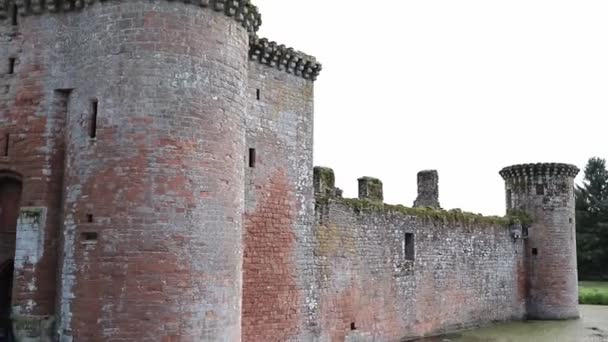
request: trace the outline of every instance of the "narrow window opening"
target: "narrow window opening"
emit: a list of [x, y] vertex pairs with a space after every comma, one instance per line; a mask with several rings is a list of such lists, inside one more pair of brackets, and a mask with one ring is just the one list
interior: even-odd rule
[[87, 214], [86, 217], [88, 223], [93, 223], [93, 221], [94, 219], [92, 214]]
[[249, 166], [250, 168], [254, 168], [256, 163], [256, 151], [254, 148], [250, 148], [249, 151]]
[[10, 135], [8, 132], [5, 136], [4, 154], [5, 157], [7, 157], [9, 156], [10, 140]]
[[405, 260], [414, 260], [415, 255], [414, 242], [414, 234], [410, 233], [406, 233], [405, 236], [403, 248], [404, 250], [404, 256]]
[[544, 185], [542, 184], [537, 184], [536, 187], [536, 191], [537, 195], [544, 195]]
[[15, 70], [16, 59], [14, 58], [9, 58], [8, 74], [14, 74]]
[[261, 91], [262, 90], [258, 89], [256, 91], [256, 96], [257, 100], [261, 100]]
[[537, 248], [533, 248], [532, 250], [532, 254], [536, 256], [537, 254], [538, 256], [538, 249]]
[[96, 232], [86, 232], [82, 233], [82, 240], [85, 242], [93, 242], [98, 240], [98, 233]]
[[357, 330], [355, 322], [351, 322], [350, 326], [350, 330], [352, 331]]
[[91, 115], [90, 130], [89, 134], [91, 138], [96, 138], [97, 136], [97, 127], [98, 107], [98, 100], [93, 100], [92, 102]]
[[572, 224], [573, 222], [573, 218], [569, 218], [569, 223]]
[[17, 26], [18, 24], [18, 9], [16, 4], [14, 4], [11, 9], [11, 22], [13, 26]]

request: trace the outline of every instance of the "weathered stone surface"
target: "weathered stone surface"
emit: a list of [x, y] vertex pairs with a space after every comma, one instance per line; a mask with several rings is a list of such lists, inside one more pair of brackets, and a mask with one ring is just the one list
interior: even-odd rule
[[246, 168], [246, 187], [245, 238], [243, 306], [243, 341], [309, 341], [316, 322], [316, 311], [311, 305], [314, 301], [315, 290], [312, 259], [312, 223], [314, 216], [312, 147], [313, 139], [313, 83], [305, 79], [250, 60], [249, 87], [249, 109], [247, 113], [247, 148], [255, 150], [256, 161], [255, 166]]
[[437, 170], [427, 170], [419, 172], [417, 177], [418, 181], [418, 197], [414, 203], [414, 207], [423, 207], [440, 208], [439, 199], [439, 189], [438, 184], [439, 178]]
[[379, 179], [371, 177], [363, 177], [358, 179], [358, 195], [359, 199], [366, 199], [372, 201], [383, 202], [383, 184]]
[[0, 2], [0, 67], [0, 198], [1, 214], [0, 268], [14, 273], [12, 298], [5, 293], [0, 299], [11, 302], [14, 335], [25, 341], [359, 341], [392, 340], [522, 317], [575, 318], [576, 265], [574, 243], [572, 178], [579, 170], [564, 164], [535, 164], [504, 169], [509, 207], [529, 214], [529, 241], [520, 239], [528, 221], [439, 210], [436, 172], [421, 175], [418, 209], [383, 204], [382, 181], [366, 177], [359, 180], [359, 199], [343, 199], [331, 169], [313, 167], [313, 87], [321, 67], [314, 57], [256, 36], [261, 18], [249, 0], [9, 1]]
[[[361, 200], [350, 200], [318, 198], [315, 229], [315, 253], [316, 277], [320, 292], [319, 307], [322, 338], [328, 341], [365, 341], [370, 340], [391, 341], [410, 336], [419, 336], [486, 324], [492, 322], [526, 318], [526, 275], [523, 241], [513, 242], [508, 224], [470, 222], [466, 217], [446, 212], [442, 214], [422, 216], [425, 210], [420, 210], [421, 216], [407, 214], [396, 207], [361, 203], [356, 205]], [[409, 257], [406, 234], [410, 234], [414, 252], [413, 258]], [[350, 331], [354, 322], [357, 332]]]
[[524, 211], [532, 217], [532, 223], [528, 229], [528, 237], [526, 241], [526, 265], [528, 269], [528, 304], [527, 313], [529, 318], [538, 319], [563, 319], [578, 318], [578, 287], [576, 249], [575, 216], [574, 178], [580, 170], [574, 165], [551, 163], [553, 164], [535, 164], [517, 165], [506, 168], [500, 172], [506, 183], [507, 210]]

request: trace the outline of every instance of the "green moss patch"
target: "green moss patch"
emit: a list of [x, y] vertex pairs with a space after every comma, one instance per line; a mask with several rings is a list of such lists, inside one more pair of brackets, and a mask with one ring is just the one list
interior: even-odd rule
[[[508, 215], [503, 217], [495, 216], [488, 216], [462, 211], [458, 209], [450, 210], [445, 210], [427, 207], [415, 208], [406, 207], [402, 205], [391, 205], [373, 201], [358, 199], [348, 199], [336, 198], [330, 200], [351, 207], [356, 213], [367, 212], [373, 212], [387, 214], [399, 214], [416, 217], [427, 220], [444, 223], [458, 222], [466, 224], [499, 225], [508, 226], [518, 222], [525, 226], [532, 223], [530, 216], [523, 212], [519, 211], [511, 211]], [[325, 205], [329, 204], [330, 198], [317, 198], [317, 205]]]

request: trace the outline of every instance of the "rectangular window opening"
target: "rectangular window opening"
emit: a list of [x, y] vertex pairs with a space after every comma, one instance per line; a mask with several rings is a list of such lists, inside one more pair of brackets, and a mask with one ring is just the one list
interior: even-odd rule
[[87, 214], [86, 216], [88, 224], [89, 223], [93, 223], [93, 216], [92, 214]]
[[256, 151], [254, 148], [250, 148], [249, 151], [249, 166], [250, 168], [254, 168], [256, 164]]
[[5, 157], [7, 157], [9, 156], [10, 140], [10, 135], [8, 132], [5, 136], [4, 154]]
[[85, 242], [94, 242], [98, 240], [98, 233], [96, 232], [83, 232], [82, 235], [82, 240]]
[[537, 254], [538, 256], [538, 249], [537, 248], [533, 248], [532, 250], [532, 254], [536, 256]]
[[262, 90], [258, 89], [256, 91], [256, 96], [257, 100], [261, 100], [261, 91]]
[[403, 248], [404, 250], [404, 256], [405, 260], [414, 260], [415, 256], [414, 234], [410, 233], [406, 233], [405, 235]]
[[14, 4], [11, 8], [11, 22], [13, 26], [17, 26], [18, 24], [18, 9], [16, 4]]
[[537, 195], [544, 195], [544, 185], [542, 184], [537, 184], [536, 187], [536, 191]]
[[351, 322], [350, 326], [350, 330], [352, 331], [357, 330], [355, 322]]
[[16, 60], [16, 58], [9, 58], [8, 74], [14, 74], [15, 70]]
[[90, 133], [89, 131], [90, 138], [96, 138], [97, 136], [97, 129], [98, 109], [98, 100], [93, 100], [91, 106], [91, 116], [90, 129]]

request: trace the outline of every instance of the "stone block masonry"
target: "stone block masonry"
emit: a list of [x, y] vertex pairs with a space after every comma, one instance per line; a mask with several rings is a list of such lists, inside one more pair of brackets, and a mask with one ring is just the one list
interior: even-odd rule
[[[144, 341], [181, 342], [220, 341], [391, 341], [510, 319], [575, 317], [576, 265], [574, 239], [572, 180], [578, 169], [561, 163], [517, 166], [503, 170], [510, 212], [526, 213], [534, 223], [514, 217], [496, 218], [439, 209], [437, 171], [421, 172], [415, 208], [383, 204], [383, 183], [369, 176], [359, 179], [359, 199], [344, 199], [330, 168], [313, 168], [314, 83], [323, 67], [310, 55], [257, 36], [262, 17], [250, 0], [155, 0], [109, 1], [8, 0], [0, 2], [0, 265], [0, 302], [5, 310], [0, 312], [1, 331], [11, 330], [20, 342]], [[528, 241], [519, 239], [522, 228], [529, 228]]]
[[345, 199], [318, 195], [314, 233], [315, 249], [316, 280], [319, 285], [319, 307], [322, 336], [329, 341], [397, 341], [403, 338], [429, 335], [487, 324], [491, 322], [524, 319], [526, 315], [526, 271], [524, 243], [520, 240], [514, 242], [511, 236], [510, 219], [485, 217], [456, 211], [451, 212], [428, 208], [415, 209], [384, 204], [380, 201], [371, 201], [361, 194], [359, 199]]
[[438, 184], [439, 180], [438, 173], [436, 170], [426, 170], [418, 173], [418, 197], [414, 203], [414, 207], [423, 207], [440, 208], [439, 199], [439, 188]]
[[527, 212], [532, 216], [533, 222], [529, 228], [526, 243], [526, 263], [529, 273], [528, 317], [535, 319], [563, 319], [578, 318], [578, 284], [576, 250], [574, 178], [580, 170], [574, 166], [565, 164], [524, 164], [502, 169], [501, 174], [505, 180], [507, 197], [507, 209]]

